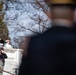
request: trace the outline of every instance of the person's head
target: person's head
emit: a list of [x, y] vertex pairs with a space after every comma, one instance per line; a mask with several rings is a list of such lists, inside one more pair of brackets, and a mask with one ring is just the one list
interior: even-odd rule
[[11, 42], [9, 37], [6, 41], [6, 43], [10, 44]]
[[52, 20], [57, 19], [63, 19], [73, 22], [74, 20], [74, 14], [75, 8], [75, 4], [74, 4], [76, 0], [50, 0], [50, 5], [52, 17]]
[[4, 49], [4, 48], [0, 48], [0, 52], [5, 50]]
[[10, 44], [10, 40], [6, 40], [6, 43]]

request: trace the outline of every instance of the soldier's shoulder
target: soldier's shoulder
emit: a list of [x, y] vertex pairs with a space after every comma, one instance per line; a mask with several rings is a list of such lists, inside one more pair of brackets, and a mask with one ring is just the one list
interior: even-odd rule
[[43, 37], [51, 35], [51, 31], [52, 33], [51, 29], [48, 29], [42, 33], [37, 34], [31, 37], [31, 39], [43, 38]]

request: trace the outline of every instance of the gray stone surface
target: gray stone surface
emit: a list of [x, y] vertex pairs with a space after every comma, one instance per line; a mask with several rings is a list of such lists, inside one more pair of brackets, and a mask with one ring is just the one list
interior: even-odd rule
[[[20, 61], [21, 55], [20, 57], [21, 53], [20, 49], [8, 49], [6, 50], [5, 50], [8, 57], [9, 58], [5, 59], [5, 63], [4, 70], [14, 74], [15, 72], [15, 68], [18, 68], [20, 63]], [[3, 75], [11, 75], [13, 74], [9, 74], [5, 72], [3, 72]]]

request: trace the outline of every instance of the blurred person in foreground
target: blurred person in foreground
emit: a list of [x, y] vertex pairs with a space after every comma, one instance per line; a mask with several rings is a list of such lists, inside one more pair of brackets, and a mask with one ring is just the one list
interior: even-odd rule
[[74, 0], [50, 0], [50, 5], [52, 17], [52, 27], [50, 28], [45, 32], [43, 34], [32, 37], [31, 37], [30, 41], [28, 45], [27, 51], [27, 55], [23, 55], [21, 64], [19, 70], [19, 74], [17, 75], [76, 75], [76, 36], [72, 30], [72, 28], [74, 24], [74, 13], [75, 7], [74, 2], [75, 4]]

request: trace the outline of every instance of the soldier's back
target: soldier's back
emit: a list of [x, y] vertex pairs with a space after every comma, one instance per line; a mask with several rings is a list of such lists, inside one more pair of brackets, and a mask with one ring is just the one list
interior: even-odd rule
[[76, 37], [75, 35], [70, 28], [61, 26], [55, 26], [51, 28], [44, 33], [42, 34], [31, 38], [28, 48], [28, 54], [26, 58], [23, 58], [25, 59], [21, 62], [24, 63], [21, 65], [23, 65], [21, 69], [23, 70], [21, 71], [19, 72], [22, 73], [23, 73], [27, 75], [57, 75], [55, 74], [61, 75], [72, 74], [70, 73], [75, 74], [76, 74], [74, 70], [76, 69], [76, 45], [75, 47], [76, 43]]

